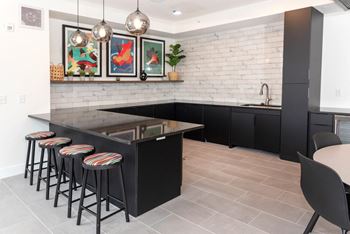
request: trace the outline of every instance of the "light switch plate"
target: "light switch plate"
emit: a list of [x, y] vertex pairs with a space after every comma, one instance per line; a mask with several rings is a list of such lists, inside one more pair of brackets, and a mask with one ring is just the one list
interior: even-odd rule
[[0, 96], [0, 105], [4, 105], [7, 104], [7, 96]]

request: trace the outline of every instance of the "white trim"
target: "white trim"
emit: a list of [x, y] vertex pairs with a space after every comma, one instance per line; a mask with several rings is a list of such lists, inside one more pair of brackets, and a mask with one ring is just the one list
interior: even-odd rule
[[12, 166], [1, 168], [0, 169], [0, 179], [17, 175], [24, 173], [24, 164], [20, 164]]

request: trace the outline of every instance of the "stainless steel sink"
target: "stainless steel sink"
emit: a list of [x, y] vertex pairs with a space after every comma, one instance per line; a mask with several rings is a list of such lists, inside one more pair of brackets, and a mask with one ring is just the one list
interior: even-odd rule
[[266, 105], [263, 103], [259, 104], [244, 104], [240, 106], [246, 107], [261, 108], [268, 108], [279, 109], [282, 107], [279, 105]]

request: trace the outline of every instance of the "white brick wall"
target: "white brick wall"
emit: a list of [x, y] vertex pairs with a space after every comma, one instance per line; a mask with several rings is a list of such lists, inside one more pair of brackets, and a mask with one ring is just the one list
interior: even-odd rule
[[282, 72], [283, 48], [283, 21], [269, 24], [209, 34], [179, 40], [186, 53], [187, 57], [184, 61], [178, 68], [182, 78], [186, 81], [177, 87], [175, 94], [176, 99], [202, 100], [219, 101], [228, 101], [250, 103], [259, 103], [264, 101], [264, 98], [258, 95], [260, 90], [261, 83], [265, 82], [269, 83], [273, 104], [281, 104]]
[[268, 82], [273, 104], [281, 104], [283, 44], [283, 21], [269, 24], [196, 36], [180, 40], [187, 57], [178, 67], [181, 77], [186, 82], [174, 84], [157, 84], [151, 83], [147, 84], [57, 84], [51, 85], [51, 105], [52, 109], [61, 108], [113, 104], [123, 103], [177, 99], [216, 101], [226, 101], [250, 103], [259, 103], [265, 100], [259, 93], [261, 82]]

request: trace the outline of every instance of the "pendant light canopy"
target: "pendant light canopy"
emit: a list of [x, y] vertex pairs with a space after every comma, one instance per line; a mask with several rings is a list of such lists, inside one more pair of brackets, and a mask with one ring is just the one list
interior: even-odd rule
[[96, 40], [100, 42], [107, 42], [110, 40], [113, 33], [112, 27], [105, 22], [105, 0], [103, 0], [103, 18], [101, 22], [96, 25], [92, 28], [92, 34], [95, 39]]
[[136, 35], [138, 36], [143, 34], [146, 33], [146, 32], [150, 26], [150, 21], [148, 17], [139, 10], [139, 0], [137, 0], [137, 10], [129, 15], [126, 20], [125, 26], [128, 32], [132, 33], [130, 34]]
[[78, 29], [71, 35], [70, 40], [70, 41], [74, 47], [80, 47], [78, 48], [85, 47], [86, 47], [88, 43], [88, 38], [86, 34], [84, 32], [80, 31], [79, 26], [79, 0], [77, 0], [77, 27]]

